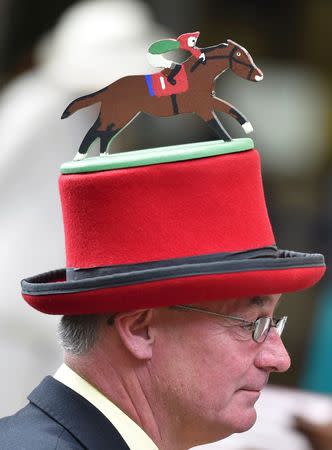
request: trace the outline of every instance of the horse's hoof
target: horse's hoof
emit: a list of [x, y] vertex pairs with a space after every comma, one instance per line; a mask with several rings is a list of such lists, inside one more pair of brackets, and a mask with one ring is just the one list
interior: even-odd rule
[[78, 161], [83, 160], [86, 156], [86, 154], [81, 153], [77, 152], [77, 153], [73, 159], [73, 161]]
[[104, 157], [110, 155], [106, 152], [102, 153], [100, 153], [100, 157]]
[[250, 122], [245, 122], [242, 126], [242, 127], [244, 130], [246, 134], [248, 134], [252, 132], [253, 132], [253, 128]]

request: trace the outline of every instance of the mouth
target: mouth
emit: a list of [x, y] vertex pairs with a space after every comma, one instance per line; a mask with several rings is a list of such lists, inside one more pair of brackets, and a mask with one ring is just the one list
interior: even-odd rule
[[240, 391], [248, 393], [257, 394], [255, 395], [260, 395], [261, 392], [263, 388], [259, 389], [251, 389], [247, 388], [244, 388], [240, 389]]
[[258, 400], [260, 398], [261, 392], [262, 389], [253, 389], [243, 388], [239, 390], [238, 393], [240, 393], [243, 399], [247, 399], [245, 400], [251, 403], [250, 404], [254, 405]]
[[267, 384], [268, 380], [268, 378], [266, 379], [260, 383], [256, 383], [245, 385], [244, 386], [239, 389], [243, 391], [258, 393], [259, 394], [260, 394]]

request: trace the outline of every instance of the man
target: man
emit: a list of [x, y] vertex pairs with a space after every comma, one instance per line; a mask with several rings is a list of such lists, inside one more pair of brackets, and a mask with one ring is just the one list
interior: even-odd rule
[[322, 255], [284, 251], [276, 247], [265, 204], [261, 178], [259, 156], [250, 139], [228, 143], [210, 142], [116, 155], [109, 160], [86, 160], [82, 165], [70, 163], [63, 165], [60, 186], [66, 240], [67, 268], [32, 277], [22, 281], [23, 296], [30, 305], [45, 313], [63, 315], [59, 328], [59, 337], [65, 351], [64, 362], [53, 378], [48, 376], [29, 396], [29, 404], [15, 415], [0, 421], [0, 449], [83, 449], [180, 450], [225, 438], [233, 433], [248, 430], [257, 419], [254, 406], [272, 371], [282, 372], [288, 369], [290, 360], [280, 338], [287, 318], [273, 318], [281, 293], [304, 289], [316, 283], [324, 273], [325, 267]]

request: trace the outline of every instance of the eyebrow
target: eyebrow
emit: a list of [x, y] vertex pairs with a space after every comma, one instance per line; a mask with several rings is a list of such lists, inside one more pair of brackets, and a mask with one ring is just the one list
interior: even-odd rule
[[250, 299], [250, 305], [258, 306], [262, 307], [263, 306], [267, 303], [271, 302], [271, 297], [265, 296], [266, 297], [260, 296], [255, 296]]

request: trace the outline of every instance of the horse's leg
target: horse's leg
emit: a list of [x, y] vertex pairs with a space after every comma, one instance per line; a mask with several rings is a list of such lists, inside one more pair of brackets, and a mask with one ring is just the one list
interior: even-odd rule
[[111, 143], [116, 136], [122, 131], [136, 118], [139, 113], [137, 110], [129, 110], [122, 111], [121, 115], [118, 113], [117, 115], [108, 113], [108, 117], [103, 113], [103, 109], [101, 109], [101, 116], [105, 118], [100, 124], [97, 130], [97, 134], [100, 138], [100, 156], [104, 156], [109, 154]]
[[214, 132], [218, 137], [220, 139], [224, 141], [231, 141], [232, 139], [230, 135], [227, 132], [216, 115], [214, 111], [208, 111], [210, 112], [204, 114], [196, 111], [195, 113], [204, 120], [207, 124]]
[[100, 123], [100, 118], [98, 117], [96, 121], [89, 130], [85, 136], [81, 144], [77, 153], [74, 158], [74, 161], [83, 160], [86, 156], [90, 146], [99, 135], [97, 131], [97, 129]]
[[244, 130], [246, 134], [252, 133], [253, 129], [253, 128], [251, 124], [245, 116], [231, 104], [215, 96], [212, 96], [212, 105], [213, 109], [227, 114], [237, 120]]
[[109, 142], [124, 128], [118, 127], [120, 128], [115, 128], [113, 123], [111, 123], [107, 128], [107, 129], [103, 131], [99, 131], [98, 133], [100, 137], [100, 156], [104, 156], [108, 154], [107, 150], [109, 146]]

